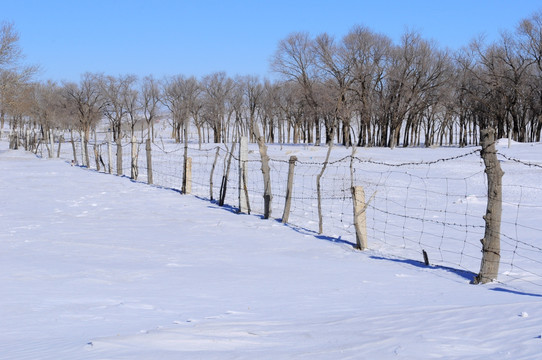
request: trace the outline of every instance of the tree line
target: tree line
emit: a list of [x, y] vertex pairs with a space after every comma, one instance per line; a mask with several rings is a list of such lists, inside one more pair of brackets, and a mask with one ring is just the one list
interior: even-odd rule
[[514, 31], [502, 33], [498, 41], [488, 44], [477, 38], [467, 46], [455, 52], [442, 48], [413, 31], [406, 31], [396, 45], [389, 37], [362, 26], [355, 26], [340, 40], [326, 33], [315, 36], [302, 32], [292, 33], [279, 42], [270, 65], [279, 78], [273, 81], [249, 75], [230, 77], [223, 71], [200, 77], [180, 75], [157, 79], [151, 75], [141, 78], [131, 75], [114, 76], [94, 73], [83, 73], [79, 82], [36, 82], [31, 79], [37, 68], [21, 65], [22, 54], [13, 24], [3, 23], [0, 31], [0, 130], [6, 121], [14, 132], [33, 129], [46, 138], [58, 130], [80, 132], [87, 143], [97, 126], [106, 120], [113, 140], [117, 141], [139, 130], [154, 141], [156, 121], [167, 121], [176, 142], [186, 141], [191, 130], [200, 142], [230, 142], [247, 135], [254, 142], [256, 125], [267, 143], [340, 143], [346, 146], [388, 146], [478, 145], [480, 130], [489, 127], [496, 129], [498, 138], [507, 137], [520, 142], [540, 141], [542, 128], [542, 12], [538, 12], [520, 22]]

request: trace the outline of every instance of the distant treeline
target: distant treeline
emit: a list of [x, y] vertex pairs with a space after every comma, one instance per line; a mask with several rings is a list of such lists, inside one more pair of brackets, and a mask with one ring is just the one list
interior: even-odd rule
[[248, 75], [231, 77], [221, 71], [199, 78], [181, 75], [160, 79], [149, 76], [139, 79], [132, 75], [112, 76], [85, 72], [78, 83], [32, 82], [33, 68], [20, 66], [21, 51], [18, 47], [18, 35], [11, 24], [3, 24], [0, 33], [0, 117], [2, 129], [6, 120], [14, 132], [27, 128], [39, 130], [45, 138], [56, 129], [82, 131], [87, 140], [97, 124], [106, 119], [115, 140], [142, 128], [148, 138], [154, 136], [154, 125], [158, 119], [169, 119], [172, 137], [181, 142], [189, 128], [196, 129], [199, 142], [228, 142], [246, 134], [254, 141], [254, 126], [259, 125], [267, 142], [306, 143], [336, 142], [349, 146], [426, 146], [452, 144], [462, 146], [478, 144], [480, 128], [494, 127], [498, 137], [509, 137], [520, 142], [540, 141], [542, 126], [542, 11], [518, 23], [517, 29], [502, 34], [498, 42], [488, 44], [479, 38], [455, 53], [441, 48], [435, 43], [424, 39], [416, 32], [406, 32], [397, 45], [388, 37], [357, 25], [340, 40], [325, 33], [314, 37], [302, 32], [291, 34], [280, 41], [271, 61], [271, 69], [280, 75], [279, 80], [271, 81]]

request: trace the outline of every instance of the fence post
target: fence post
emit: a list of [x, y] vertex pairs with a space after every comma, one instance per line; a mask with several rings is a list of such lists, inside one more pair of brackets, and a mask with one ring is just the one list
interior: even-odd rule
[[17, 149], [16, 136], [16, 134], [12, 131], [9, 136], [10, 141], [9, 142], [9, 148], [15, 150]]
[[183, 175], [182, 179], [181, 190], [182, 194], [187, 194], [187, 171], [188, 163], [188, 139], [187, 134], [186, 125], [183, 126], [184, 141], [184, 145], [183, 164]]
[[112, 154], [111, 139], [111, 135], [109, 132], [107, 135], [107, 142], [108, 160], [108, 173], [111, 174], [112, 172]]
[[248, 159], [248, 137], [244, 136], [240, 138], [239, 157], [239, 213], [250, 213], [250, 208], [249, 204], [247, 183], [246, 182], [247, 178], [246, 163]]
[[191, 157], [187, 157], [186, 166], [186, 184], [185, 188], [186, 194], [191, 194], [192, 192], [192, 159]]
[[96, 143], [93, 145], [93, 149], [95, 158], [96, 169], [99, 173], [100, 170], [100, 166], [99, 155], [98, 145]]
[[210, 182], [209, 180], [210, 187], [210, 201], [213, 201], [213, 179], [214, 169], [215, 169], [218, 158], [219, 157], [220, 147], [217, 146], [216, 151], [215, 157], [210, 173]]
[[225, 198], [227, 190], [227, 186], [231, 162], [235, 148], [236, 143], [234, 142], [233, 141], [231, 151], [228, 151], [226, 155], [225, 161], [226, 161], [224, 173], [220, 190], [220, 193], [219, 206], [223, 206], [225, 202]]
[[84, 142], [85, 133], [83, 130], [80, 134], [81, 152], [82, 166], [84, 167], [88, 167], [88, 164], [86, 163], [85, 148], [85, 140]]
[[481, 241], [482, 245], [482, 258], [480, 272], [473, 281], [474, 284], [485, 283], [490, 282], [497, 279], [500, 260], [500, 231], [502, 211], [502, 177], [504, 173], [501, 168], [496, 154], [495, 141], [495, 131], [491, 128], [480, 130], [481, 143], [482, 147], [481, 156], [484, 162], [488, 185], [488, 198], [486, 214], [484, 217], [485, 223], [485, 232], [484, 237]]
[[61, 148], [62, 144], [64, 140], [64, 139], [63, 135], [60, 135], [59, 138], [59, 142], [57, 150], [57, 158], [60, 158]]
[[293, 186], [294, 174], [295, 164], [297, 160], [297, 156], [291, 156], [289, 160], [289, 168], [287, 182], [287, 187], [285, 199], [285, 203], [283, 215], [282, 219], [282, 223], [287, 223], [289, 219]]
[[73, 155], [73, 163], [74, 165], [78, 165], [77, 154], [75, 143], [73, 135], [73, 130], [70, 130], [71, 140]]
[[121, 137], [120, 133], [117, 137], [116, 142], [116, 153], [117, 157], [116, 161], [117, 173], [118, 177], [123, 175], [122, 162], [122, 146]]
[[329, 161], [330, 154], [333, 146], [333, 142], [328, 145], [328, 148], [325, 160], [322, 168], [320, 173], [318, 174], [316, 179], [317, 191], [318, 208], [319, 224], [319, 234], [323, 234], [323, 219], [321, 201], [321, 178], [323, 175]]
[[272, 200], [271, 181], [270, 176], [269, 157], [267, 154], [267, 148], [264, 137], [260, 135], [259, 127], [256, 123], [253, 127], [253, 132], [258, 144], [261, 160], [262, 165], [261, 166], [264, 184], [264, 219], [268, 219], [271, 215], [271, 211], [272, 209], [271, 204]]
[[49, 141], [50, 147], [48, 152], [49, 158], [53, 158], [54, 150], [54, 138], [53, 131], [51, 130], [49, 130]]
[[133, 137], [132, 135], [131, 142], [131, 179], [136, 180], [137, 180], [138, 174], [138, 166], [137, 162], [138, 158], [137, 151], [137, 140], [134, 135]]
[[25, 146], [24, 144], [25, 150], [29, 151], [30, 149], [30, 137], [29, 130], [27, 127], [25, 130]]
[[147, 178], [148, 184], [153, 184], [152, 164], [151, 151], [151, 140], [147, 138], [146, 143], [146, 150], [147, 170]]
[[365, 200], [365, 194], [364, 190], [362, 186], [354, 186], [352, 189], [353, 200], [354, 214], [354, 225], [356, 233], [356, 249], [363, 250], [367, 249], [367, 240], [366, 217], [366, 210], [367, 206]]

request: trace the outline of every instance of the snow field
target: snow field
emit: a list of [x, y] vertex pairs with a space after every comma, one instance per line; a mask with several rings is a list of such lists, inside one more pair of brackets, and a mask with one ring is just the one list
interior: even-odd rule
[[[0, 216], [0, 279], [1, 295], [0, 359], [181, 359], [266, 359], [289, 358], [340, 359], [357, 358], [476, 359], [485, 358], [536, 359], [540, 352], [542, 327], [541, 295], [539, 291], [520, 291], [505, 284], [468, 285], [469, 273], [446, 268], [425, 267], [415, 260], [390, 257], [384, 250], [354, 251], [350, 245], [254, 216], [235, 214], [212, 203], [169, 190], [70, 166], [65, 161], [39, 159], [21, 151], [8, 151], [6, 143], [0, 142], [1, 211]], [[478, 197], [457, 199], [459, 205], [478, 203]]]

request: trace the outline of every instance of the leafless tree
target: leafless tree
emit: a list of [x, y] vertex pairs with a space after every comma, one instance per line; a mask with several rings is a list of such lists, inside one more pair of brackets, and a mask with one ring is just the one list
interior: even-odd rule
[[[66, 103], [66, 107], [70, 107], [74, 109], [75, 114], [79, 123], [79, 128], [83, 133], [84, 148], [88, 145], [91, 129], [94, 128], [102, 116], [102, 111], [105, 105], [104, 99], [101, 90], [101, 75], [86, 73], [82, 75], [79, 85], [75, 83], [65, 83], [63, 87], [63, 97]], [[85, 164], [89, 165], [88, 153], [85, 152]]]
[[38, 71], [38, 66], [33, 66], [23, 65], [21, 62], [24, 58], [22, 51], [19, 44], [19, 35], [13, 23], [3, 22], [0, 25], [0, 135], [5, 123], [5, 117], [10, 107], [15, 107], [14, 99], [19, 95], [25, 91], [24, 88], [33, 75]]
[[123, 98], [124, 106], [126, 110], [126, 115], [127, 121], [130, 127], [130, 135], [132, 139], [135, 135], [135, 129], [138, 123], [142, 121], [140, 114], [142, 109], [139, 102], [140, 95], [138, 90], [135, 86], [137, 79], [134, 75], [128, 76], [134, 81], [130, 81], [127, 85], [126, 91]]
[[124, 120], [127, 115], [128, 98], [134, 98], [130, 93], [136, 81], [135, 75], [107, 76], [98, 75], [96, 78], [99, 85], [100, 94], [103, 100], [103, 105], [102, 107], [104, 116], [109, 120], [110, 128], [113, 134], [113, 139], [119, 143], [123, 136], [122, 129], [122, 125]]
[[[333, 134], [338, 124], [342, 124], [342, 143], [346, 146], [352, 146], [350, 134], [350, 124], [351, 118], [348, 107], [347, 94], [354, 80], [353, 74], [351, 70], [354, 65], [354, 58], [349, 55], [347, 50], [344, 45], [344, 42], [336, 43], [334, 38], [325, 33], [318, 36], [315, 40], [313, 48], [317, 58], [316, 65], [322, 70], [324, 78], [321, 83], [315, 86], [315, 97], [325, 103], [326, 109], [320, 109], [320, 114], [325, 113], [324, 119], [324, 123], [326, 130], [326, 143], [329, 144], [333, 141]], [[330, 100], [334, 105], [334, 109], [331, 115], [329, 109]], [[325, 105], [317, 100], [321, 107]]]
[[160, 108], [161, 90], [158, 81], [151, 75], [143, 78], [141, 85], [141, 90], [139, 93], [139, 104], [144, 119], [147, 126], [147, 136], [153, 143], [155, 138], [154, 123], [158, 117]]
[[541, 135], [542, 129], [542, 10], [535, 13], [530, 17], [520, 22], [517, 32], [519, 37], [519, 45], [522, 51], [531, 62], [529, 78], [526, 85], [531, 91], [530, 105], [531, 129], [531, 141], [539, 141], [542, 139]]
[[165, 80], [163, 87], [162, 103], [167, 107], [171, 114], [172, 118], [173, 132], [173, 136], [176, 142], [181, 142], [181, 130], [185, 131], [184, 138], [187, 139], [189, 126], [191, 117], [196, 116], [195, 121], [199, 126], [199, 101], [200, 87], [198, 81], [193, 77], [186, 77], [182, 75], [178, 75]]
[[234, 84], [233, 80], [227, 76], [225, 72], [217, 72], [206, 76], [202, 79], [203, 97], [203, 102], [204, 106], [202, 110], [203, 114], [202, 115], [213, 130], [214, 134], [214, 142], [218, 143], [223, 141], [227, 141], [226, 134], [226, 128], [228, 111], [227, 106], [228, 97], [233, 88]]
[[312, 130], [316, 129], [314, 142], [317, 146], [320, 142], [320, 124], [318, 116], [318, 104], [315, 98], [315, 85], [318, 81], [320, 76], [320, 69], [317, 65], [317, 60], [313, 42], [308, 33], [300, 32], [290, 34], [284, 39], [280, 41], [271, 63], [271, 69], [280, 74], [287, 80], [297, 82], [300, 86], [307, 108], [308, 118], [312, 119], [312, 123], [307, 124], [307, 141], [312, 142]]

